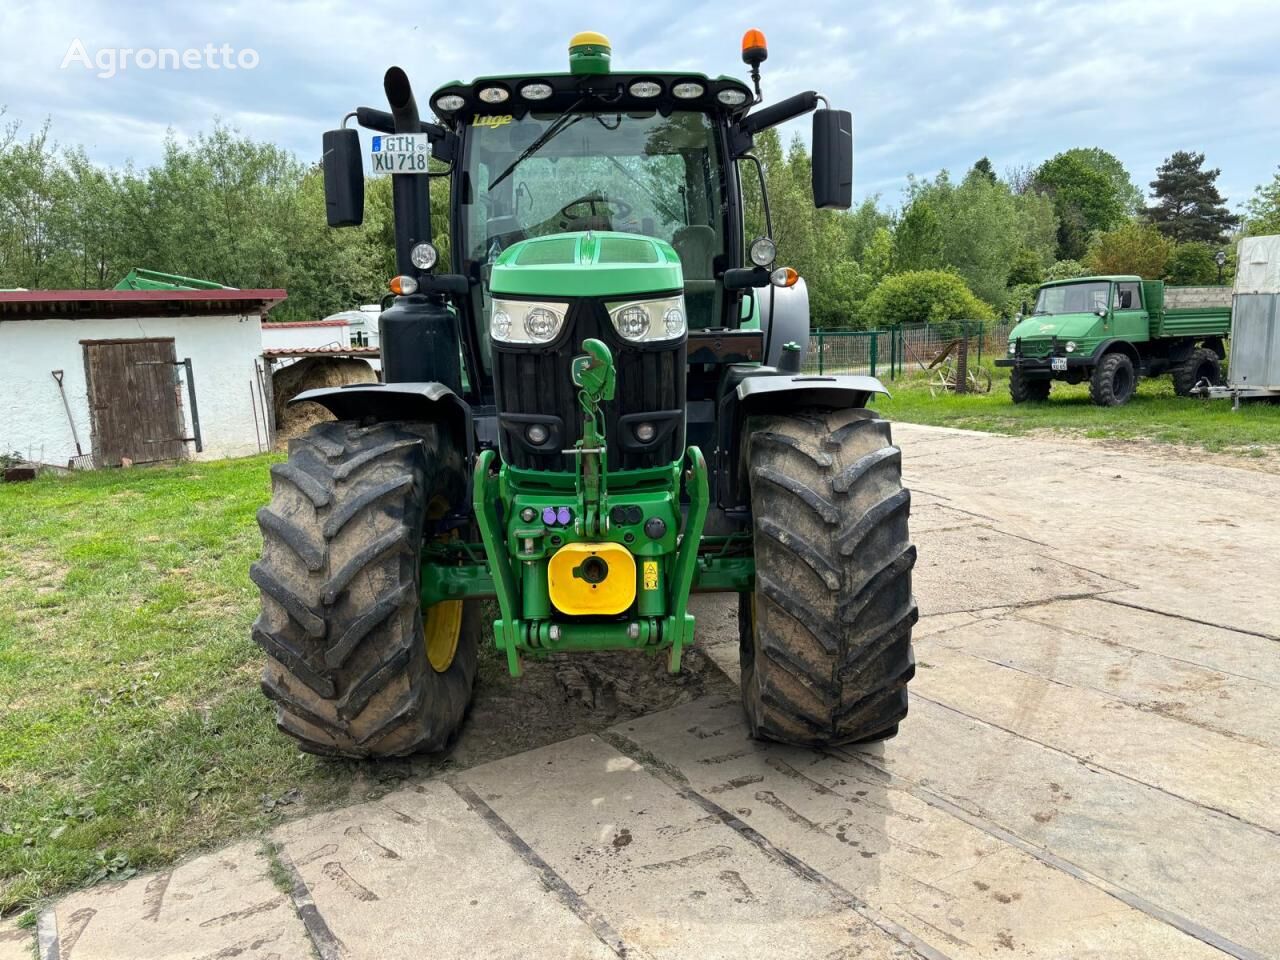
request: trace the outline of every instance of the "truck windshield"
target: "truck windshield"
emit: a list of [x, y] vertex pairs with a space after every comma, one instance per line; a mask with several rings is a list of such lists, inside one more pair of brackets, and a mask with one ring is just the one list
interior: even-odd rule
[[1108, 306], [1110, 282], [1088, 282], [1084, 283], [1044, 287], [1039, 292], [1035, 309], [1035, 315], [1051, 315], [1081, 313], [1090, 313]]
[[[610, 230], [648, 235], [670, 242], [682, 260], [690, 325], [709, 325], [714, 310], [714, 258], [725, 252], [725, 185], [718, 138], [709, 116], [699, 112], [615, 111], [583, 111], [561, 119], [552, 136], [545, 136], [557, 119], [557, 113], [532, 113], [518, 119], [509, 116], [477, 117], [469, 125], [466, 158], [467, 189], [462, 196], [463, 254], [471, 263], [491, 264], [506, 247], [527, 238], [580, 230]], [[514, 163], [543, 137], [538, 149]]]

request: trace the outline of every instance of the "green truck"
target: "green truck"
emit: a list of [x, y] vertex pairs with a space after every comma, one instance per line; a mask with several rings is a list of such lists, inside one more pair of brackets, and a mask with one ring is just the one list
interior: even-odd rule
[[1010, 391], [1014, 403], [1048, 400], [1053, 380], [1075, 384], [1089, 381], [1091, 400], [1101, 406], [1119, 406], [1131, 399], [1140, 377], [1170, 373], [1178, 396], [1188, 396], [1199, 383], [1219, 384], [1231, 318], [1231, 289], [1227, 287], [1175, 287], [1129, 275], [1111, 275], [1047, 282], [1039, 288], [1034, 311], [1011, 330], [1007, 355], [995, 364], [1011, 368]]

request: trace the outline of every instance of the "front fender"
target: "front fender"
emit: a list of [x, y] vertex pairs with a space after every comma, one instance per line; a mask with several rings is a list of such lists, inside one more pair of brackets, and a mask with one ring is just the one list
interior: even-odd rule
[[744, 416], [760, 413], [782, 413], [805, 407], [822, 407], [830, 409], [859, 408], [865, 406], [871, 396], [878, 393], [888, 396], [889, 392], [877, 378], [868, 376], [842, 375], [760, 375], [746, 378], [737, 387], [735, 393], [738, 406]]
[[868, 376], [781, 374], [769, 368], [760, 368], [759, 373], [746, 378], [721, 400], [719, 435], [720, 456], [717, 463], [717, 502], [727, 510], [745, 503], [745, 485], [737, 470], [744, 424], [749, 416], [790, 413], [807, 408], [854, 409], [865, 407], [873, 395], [890, 393], [877, 378]]
[[302, 392], [289, 401], [289, 406], [303, 402], [316, 402], [328, 409], [339, 420], [386, 422], [391, 421], [440, 422], [445, 424], [456, 443], [464, 444], [469, 463], [474, 453], [474, 435], [471, 407], [447, 386], [438, 382], [398, 382], [394, 383], [356, 383], [334, 388], [319, 388]]

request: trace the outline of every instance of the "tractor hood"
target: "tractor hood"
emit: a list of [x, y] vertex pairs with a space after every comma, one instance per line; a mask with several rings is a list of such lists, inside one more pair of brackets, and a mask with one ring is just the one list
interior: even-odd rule
[[681, 263], [672, 246], [664, 241], [640, 235], [607, 231], [586, 231], [557, 234], [521, 241], [506, 249], [493, 265], [490, 286], [493, 295], [537, 297], [613, 297], [681, 291], [683, 287]]

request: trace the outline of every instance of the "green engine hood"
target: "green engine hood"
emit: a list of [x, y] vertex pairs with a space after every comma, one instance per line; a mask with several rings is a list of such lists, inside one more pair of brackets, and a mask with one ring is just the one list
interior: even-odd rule
[[664, 241], [634, 234], [605, 231], [587, 231], [557, 234], [524, 240], [506, 249], [493, 265], [490, 286], [492, 295], [563, 297], [611, 297], [677, 291], [684, 287], [680, 259], [671, 245]]
[[1035, 316], [1026, 318], [1014, 327], [1009, 334], [1010, 341], [1020, 338], [1024, 340], [1049, 340], [1055, 336], [1062, 340], [1080, 340], [1089, 338], [1096, 328], [1102, 321], [1095, 313], [1073, 313], [1069, 314]]

